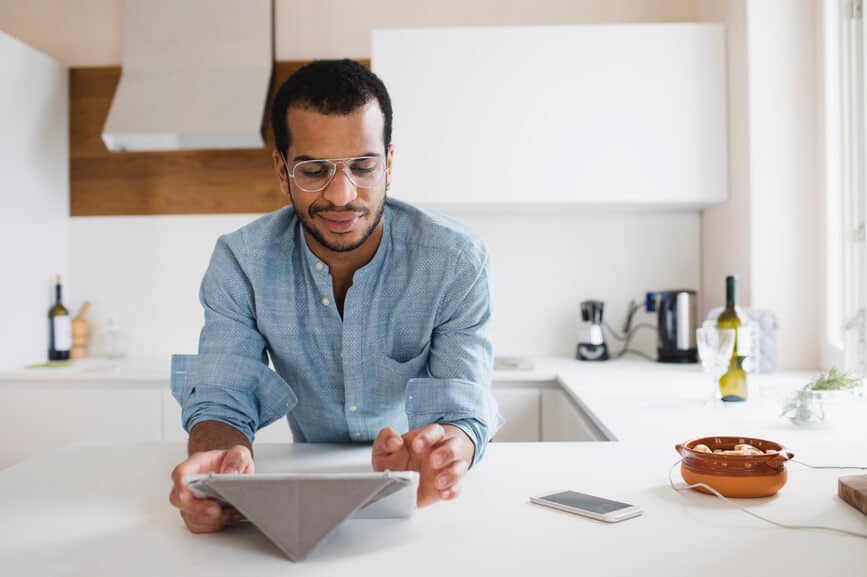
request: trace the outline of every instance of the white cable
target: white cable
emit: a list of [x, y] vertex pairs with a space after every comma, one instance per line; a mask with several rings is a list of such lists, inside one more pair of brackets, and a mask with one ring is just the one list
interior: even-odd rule
[[[757, 519], [785, 529], [797, 529], [820, 530], [840, 533], [860, 538], [867, 539], [867, 533], [862, 533], [833, 527], [806, 525], [795, 525], [782, 523], [769, 519], [740, 506], [711, 487], [704, 483], [697, 483], [680, 487], [675, 486], [672, 476], [675, 467], [681, 463], [682, 459], [674, 463], [669, 472], [669, 484], [673, 490], [680, 492], [689, 489], [700, 487], [705, 489], [728, 504]], [[811, 468], [817, 469], [821, 468], [834, 469], [867, 469], [867, 467], [824, 467], [812, 466], [799, 461], [794, 461]]]
[[815, 466], [796, 459], [791, 459], [791, 463], [797, 463], [811, 469], [828, 469], [851, 470], [867, 470], [867, 467], [861, 466]]

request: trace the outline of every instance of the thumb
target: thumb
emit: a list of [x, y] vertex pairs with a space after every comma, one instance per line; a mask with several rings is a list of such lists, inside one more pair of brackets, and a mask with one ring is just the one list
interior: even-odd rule
[[399, 449], [403, 444], [403, 439], [395, 430], [390, 427], [386, 427], [381, 430], [374, 441], [373, 448], [373, 453], [376, 455], [391, 453]]
[[247, 451], [246, 447], [240, 446], [235, 446], [225, 452], [222, 462], [219, 468], [218, 472], [222, 474], [239, 474], [245, 471], [248, 467]]

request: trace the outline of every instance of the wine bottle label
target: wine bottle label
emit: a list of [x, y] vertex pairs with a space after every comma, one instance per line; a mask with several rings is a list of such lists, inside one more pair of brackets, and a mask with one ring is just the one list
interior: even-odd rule
[[71, 323], [69, 315], [61, 315], [53, 318], [54, 336], [54, 349], [58, 351], [67, 351], [71, 349]]

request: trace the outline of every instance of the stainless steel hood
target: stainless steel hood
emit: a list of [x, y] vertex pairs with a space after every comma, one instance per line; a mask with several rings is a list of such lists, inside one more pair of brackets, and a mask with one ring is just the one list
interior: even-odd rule
[[273, 61], [272, 0], [123, 0], [123, 70], [102, 134], [103, 142], [112, 151], [143, 151], [199, 149], [260, 148], [264, 146], [261, 128], [268, 93]]

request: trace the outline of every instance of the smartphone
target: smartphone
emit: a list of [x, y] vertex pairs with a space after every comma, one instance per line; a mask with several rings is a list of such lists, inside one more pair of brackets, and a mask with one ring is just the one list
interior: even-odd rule
[[568, 490], [564, 490], [531, 497], [531, 502], [545, 506], [607, 522], [618, 522], [640, 515], [644, 512], [639, 507], [625, 503]]

